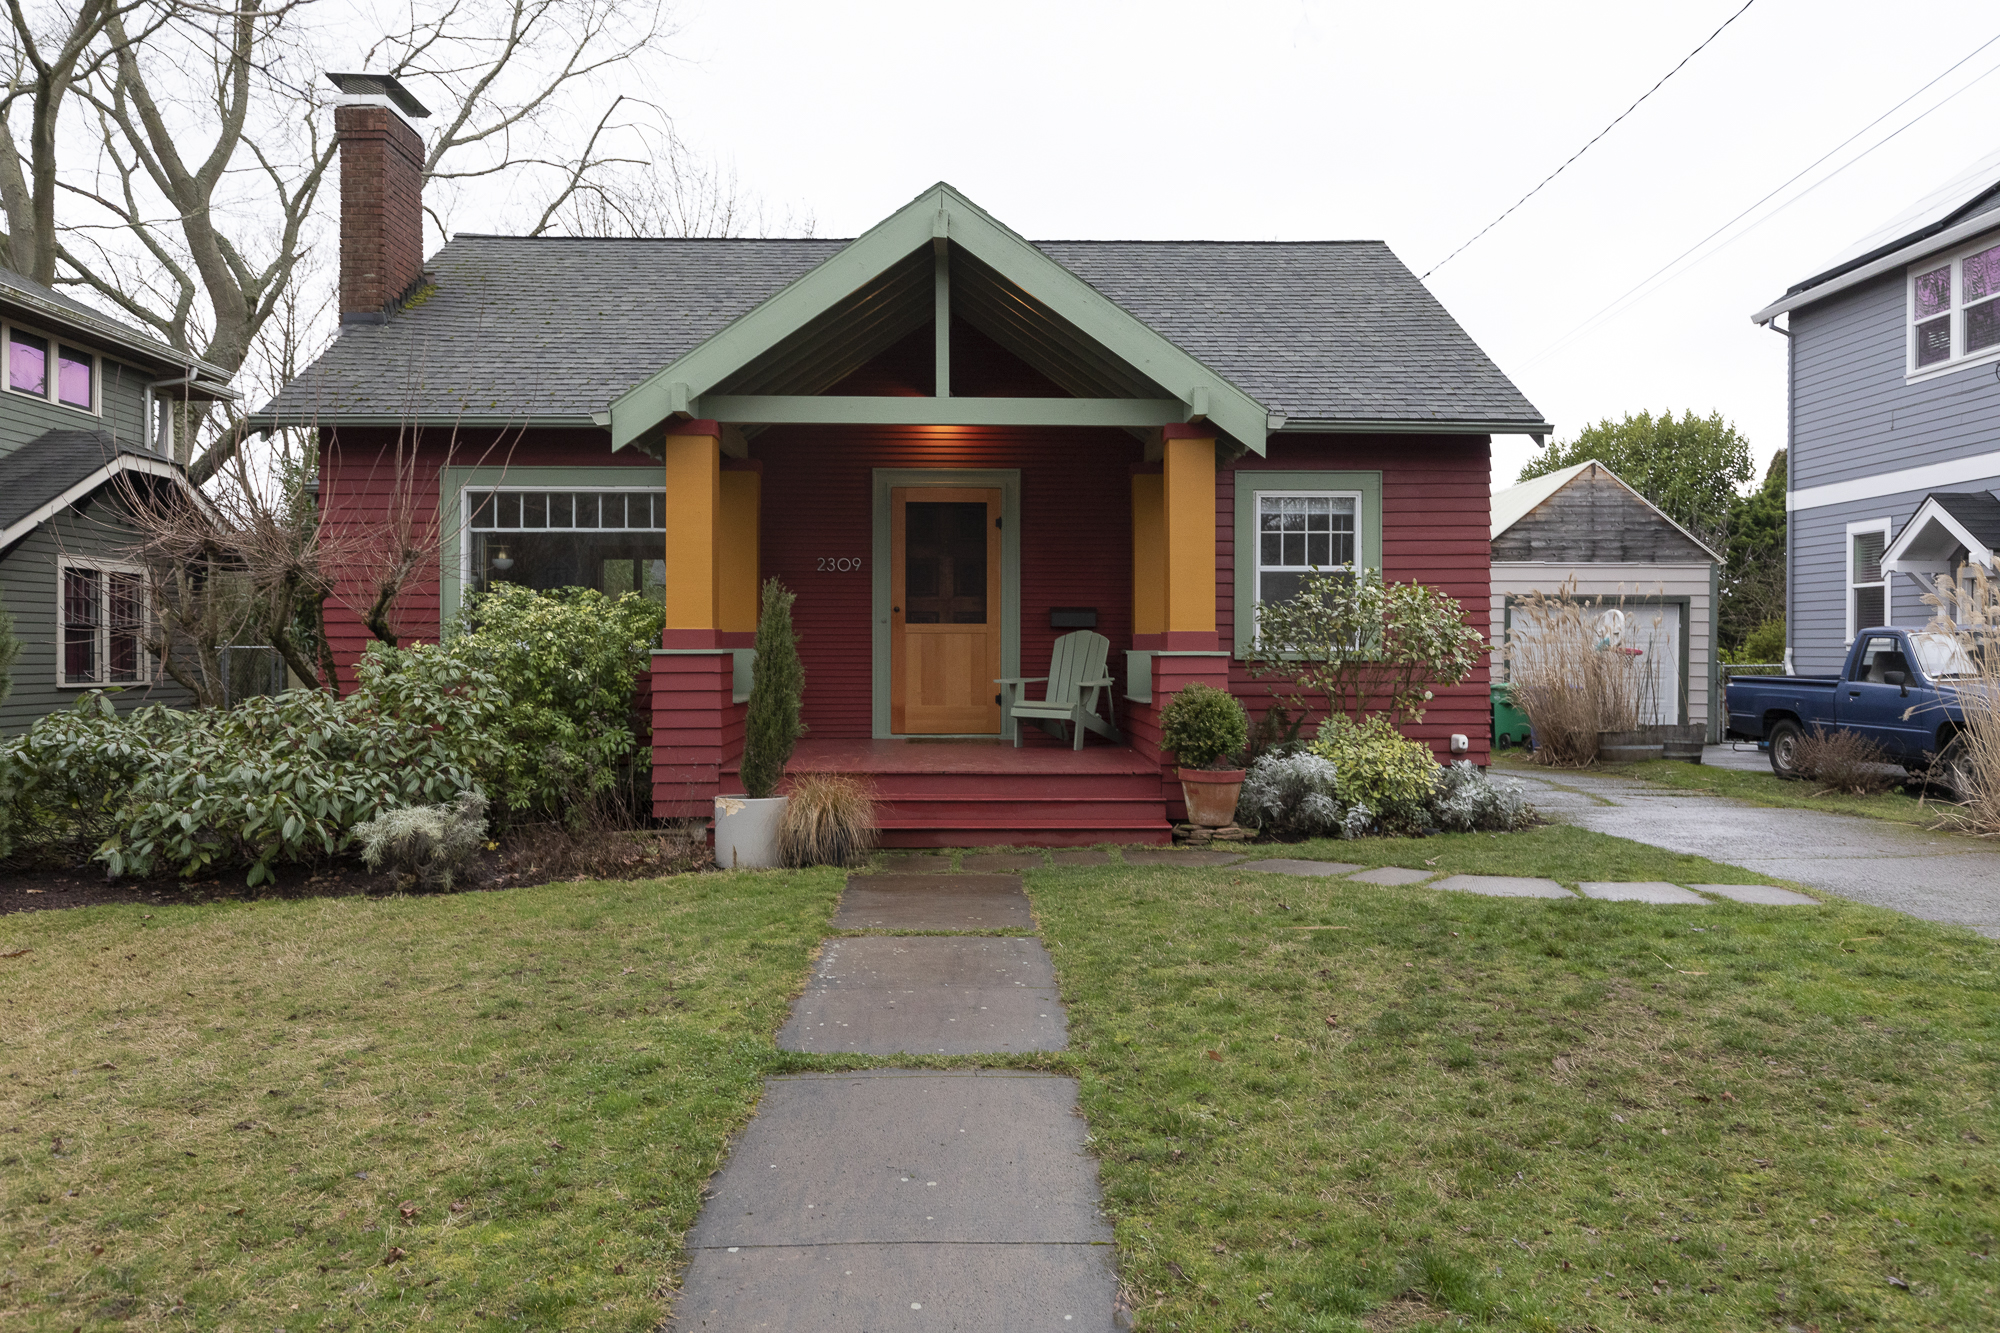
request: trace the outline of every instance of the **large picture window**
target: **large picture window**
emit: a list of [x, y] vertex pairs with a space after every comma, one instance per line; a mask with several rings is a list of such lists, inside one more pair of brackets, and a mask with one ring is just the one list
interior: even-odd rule
[[612, 595], [635, 592], [663, 601], [666, 575], [664, 553], [665, 497], [662, 489], [555, 490], [495, 487], [466, 490], [463, 511], [468, 515], [466, 587], [475, 593], [505, 582], [545, 591], [565, 587], [591, 588]]
[[1990, 236], [1961, 252], [1924, 261], [1911, 269], [1909, 279], [1909, 370], [1911, 374], [1988, 361], [2000, 356], [2000, 242]]
[[146, 591], [142, 572], [132, 567], [64, 561], [59, 565], [60, 683], [68, 687], [142, 683], [148, 679], [148, 664], [143, 639], [146, 622]]

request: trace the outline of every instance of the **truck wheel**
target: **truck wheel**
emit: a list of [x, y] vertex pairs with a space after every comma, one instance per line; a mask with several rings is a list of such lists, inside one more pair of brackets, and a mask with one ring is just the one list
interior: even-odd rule
[[1971, 801], [1977, 793], [1976, 770], [1971, 762], [1964, 738], [1960, 736], [1952, 739], [1931, 766], [1926, 775], [1928, 782], [1949, 792], [1953, 800], [1962, 804]]
[[1769, 760], [1773, 773], [1781, 779], [1798, 780], [1803, 776], [1798, 767], [1798, 750], [1804, 732], [1797, 722], [1787, 719], [1773, 724], [1768, 733]]

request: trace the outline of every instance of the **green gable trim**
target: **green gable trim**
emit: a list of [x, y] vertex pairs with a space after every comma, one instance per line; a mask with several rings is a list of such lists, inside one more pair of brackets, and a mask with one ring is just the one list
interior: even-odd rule
[[744, 425], [814, 423], [881, 425], [1058, 426], [1156, 428], [1186, 420], [1187, 407], [1177, 400], [1138, 399], [814, 396], [800, 395], [709, 395], [699, 400], [700, 414], [718, 421]]
[[463, 492], [468, 488], [496, 486], [515, 488], [562, 490], [661, 490], [664, 478], [650, 469], [627, 466], [609, 467], [553, 466], [499, 467], [444, 467], [440, 479], [440, 581], [439, 620], [441, 631], [450, 625], [462, 602], [467, 529], [462, 511]]
[[1264, 406], [1083, 281], [942, 182], [612, 403], [611, 414], [613, 450], [629, 445], [677, 413], [723, 420], [731, 419], [701, 397], [733, 373], [797, 333], [849, 295], [937, 238], [949, 238], [1109, 352], [1176, 396], [1184, 409], [1180, 421], [1203, 416], [1256, 453], [1264, 453], [1268, 419]]
[[1359, 558], [1363, 568], [1382, 569], [1382, 473], [1378, 471], [1275, 471], [1241, 469], [1234, 471], [1234, 639], [1236, 656], [1241, 657], [1255, 637], [1257, 546], [1256, 497], [1258, 492], [1326, 491], [1358, 493], [1361, 534]]

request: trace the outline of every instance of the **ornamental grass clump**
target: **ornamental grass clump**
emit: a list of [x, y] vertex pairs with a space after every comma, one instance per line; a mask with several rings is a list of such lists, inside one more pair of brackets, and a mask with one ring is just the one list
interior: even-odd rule
[[863, 780], [847, 774], [809, 773], [794, 777], [779, 831], [779, 852], [786, 868], [825, 866], [853, 868], [864, 864], [875, 843], [876, 823], [872, 788]]
[[[1536, 761], [1558, 767], [1584, 767], [1596, 762], [1599, 732], [1632, 730], [1649, 713], [1661, 686], [1648, 655], [1632, 643], [1648, 626], [1645, 610], [1625, 608], [1623, 598], [1580, 597], [1573, 576], [1552, 593], [1534, 592], [1514, 603], [1504, 651], [1515, 704], [1529, 716], [1534, 732]], [[1655, 614], [1650, 623], [1656, 629], [1660, 620]]]
[[1182, 768], [1226, 771], [1247, 742], [1249, 731], [1247, 716], [1241, 704], [1229, 692], [1196, 682], [1176, 693], [1161, 712], [1162, 748], [1174, 754]]
[[802, 717], [804, 678], [790, 612], [796, 596], [773, 577], [763, 584], [740, 777], [746, 794], [754, 799], [770, 798], [781, 780], [798, 739], [807, 732]]
[[449, 892], [458, 873], [467, 865], [486, 839], [487, 801], [482, 794], [464, 791], [450, 804], [404, 807], [386, 812], [358, 826], [354, 832], [364, 861], [371, 871], [380, 871], [386, 864], [424, 889]]
[[1888, 754], [1878, 743], [1849, 729], [1830, 729], [1816, 724], [1796, 742], [1794, 765], [1801, 776], [1829, 791], [1854, 795], [1876, 795], [1904, 782], [1907, 774], [1890, 760]]
[[[1921, 669], [1962, 709], [1964, 726], [1931, 761], [1931, 781], [1950, 790], [1956, 804], [1943, 809], [1946, 826], [1981, 836], [2000, 836], [2000, 586], [1978, 565], [1968, 565], [1953, 575], [1936, 576], [1934, 590], [1921, 599], [1937, 612], [1921, 634], [1913, 636]], [[1934, 716], [1917, 718], [1927, 729], [1938, 721]]]

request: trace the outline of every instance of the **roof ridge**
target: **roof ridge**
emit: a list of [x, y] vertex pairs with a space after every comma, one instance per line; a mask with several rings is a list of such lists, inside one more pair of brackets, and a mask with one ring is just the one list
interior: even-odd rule
[[[564, 241], [588, 243], [707, 243], [711, 242], [792, 244], [796, 243], [845, 244], [855, 237], [669, 237], [657, 236], [595, 237], [552, 235], [521, 236], [498, 233], [454, 232], [450, 240], [494, 240], [546, 242]], [[1295, 240], [1191, 238], [1030, 238], [1030, 244], [1159, 246], [1174, 245], [1256, 246], [1311, 246], [1388, 245], [1387, 240], [1376, 238], [1330, 238]]]

